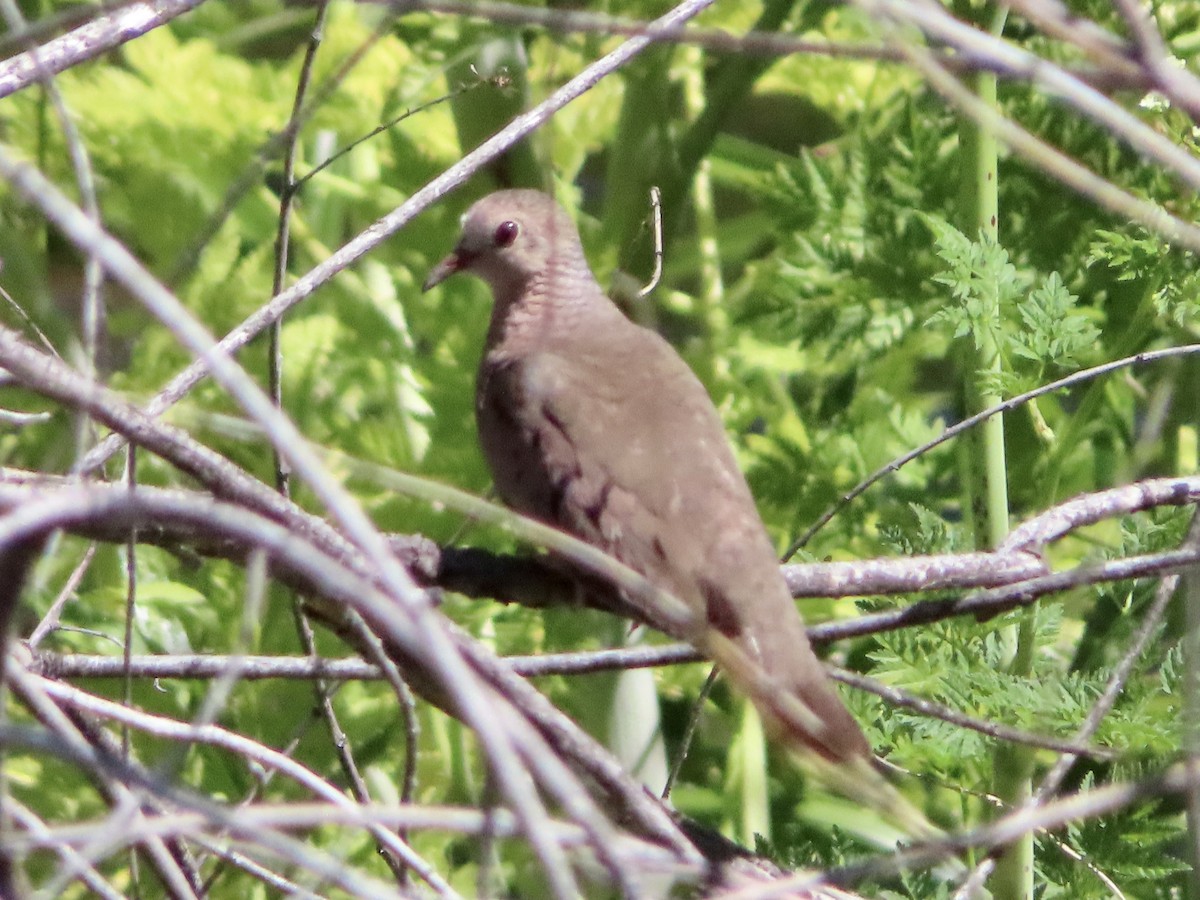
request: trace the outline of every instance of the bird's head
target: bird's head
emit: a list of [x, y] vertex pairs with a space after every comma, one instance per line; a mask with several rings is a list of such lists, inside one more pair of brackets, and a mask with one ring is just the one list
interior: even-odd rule
[[474, 274], [488, 283], [497, 297], [521, 291], [534, 279], [543, 278], [552, 270], [586, 265], [575, 226], [564, 210], [549, 195], [533, 190], [507, 190], [491, 194], [476, 202], [463, 217], [461, 235], [453, 251], [433, 268], [423, 286], [425, 292], [459, 271]]

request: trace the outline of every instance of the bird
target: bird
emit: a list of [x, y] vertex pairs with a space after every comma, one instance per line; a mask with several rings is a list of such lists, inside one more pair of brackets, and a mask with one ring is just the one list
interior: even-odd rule
[[476, 383], [476, 417], [479, 439], [499, 497], [511, 508], [600, 548], [687, 606], [693, 625], [673, 636], [705, 646], [728, 646], [760, 676], [749, 695], [773, 732], [833, 763], [871, 759], [871, 747], [813, 651], [769, 537], [714, 404], [700, 380], [663, 336], [630, 320], [604, 292], [590, 269], [573, 219], [550, 195], [534, 190], [520, 189], [494, 192], [475, 202], [462, 218], [460, 237], [450, 253], [431, 270], [422, 290], [427, 291], [458, 272], [478, 276], [492, 289], [493, 305]]

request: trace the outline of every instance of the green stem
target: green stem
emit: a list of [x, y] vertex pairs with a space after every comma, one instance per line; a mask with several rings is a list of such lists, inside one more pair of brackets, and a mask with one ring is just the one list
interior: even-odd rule
[[[984, 241], [998, 241], [998, 148], [994, 135], [971, 120], [962, 125], [964, 220]], [[981, 428], [978, 459], [982, 470], [973, 478], [973, 509], [977, 543], [996, 548], [1009, 533], [1009, 516], [1003, 416], [995, 416]], [[989, 388], [1003, 369], [999, 341], [1002, 330], [1002, 314], [997, 293], [985, 315], [976, 342], [973, 388], [970, 393], [974, 411], [1001, 402], [1000, 394]], [[992, 895], [1003, 900], [1033, 900], [1033, 848], [1032, 835], [1011, 844], [998, 861], [991, 883]], [[1028, 748], [1002, 745], [994, 755], [994, 790], [1010, 809], [1024, 805], [1032, 795], [1033, 754]], [[1031, 676], [1036, 634], [1036, 607], [1029, 608], [1015, 627], [1007, 628], [1002, 635], [1011, 674], [1017, 677]], [[997, 80], [993, 74], [980, 73], [974, 77], [974, 87], [980, 99], [994, 108], [997, 102]], [[1008, 10], [1000, 5], [986, 7], [981, 19], [991, 34], [1001, 34]]]

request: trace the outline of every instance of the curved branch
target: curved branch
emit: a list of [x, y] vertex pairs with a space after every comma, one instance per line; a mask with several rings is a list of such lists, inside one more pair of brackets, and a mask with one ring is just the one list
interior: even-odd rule
[[[410, 615], [359, 573], [321, 551], [304, 536], [252, 512], [193, 493], [142, 488], [132, 492], [118, 486], [77, 484], [60, 486], [57, 490], [27, 493], [0, 521], [0, 551], [58, 528], [125, 532], [136, 526], [140, 538], [169, 531], [204, 534], [225, 548], [240, 546], [242, 559], [251, 547], [265, 552], [273, 569], [287, 572], [314, 595], [316, 612], [341, 635], [353, 638], [346, 611], [356, 611], [383, 640], [388, 652], [424, 697], [458, 715], [460, 697], [446, 681]], [[607, 753], [540, 694], [482, 647], [443, 620], [440, 625], [479, 679], [488, 686], [487, 697], [495, 722], [506, 708], [517, 718], [504, 721], [530, 771], [540, 772], [549, 756], [562, 757], [577, 771], [588, 775], [604, 793], [606, 804], [618, 812], [629, 828], [670, 848], [684, 860], [696, 860], [696, 851], [664, 810], [627, 777]], [[540, 739], [545, 741], [555, 754], [534, 755]], [[571, 791], [583, 798], [588, 792], [573, 778]]]

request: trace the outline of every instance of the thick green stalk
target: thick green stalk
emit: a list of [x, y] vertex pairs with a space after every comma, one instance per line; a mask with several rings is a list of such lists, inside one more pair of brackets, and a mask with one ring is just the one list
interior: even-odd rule
[[[973, 514], [977, 543], [992, 548], [1001, 544], [1009, 531], [1009, 516], [1003, 416], [995, 416], [983, 424], [976, 447], [977, 473], [973, 473]], [[963, 209], [966, 225], [985, 240], [998, 241], [998, 151], [995, 136], [972, 121], [966, 121], [961, 128], [963, 156]], [[999, 403], [1003, 398], [990, 387], [1003, 366], [998, 342], [1002, 326], [1002, 315], [997, 292], [979, 327], [973, 371], [975, 379], [970, 392], [973, 412]], [[990, 884], [994, 896], [1003, 900], [1033, 900], [1033, 844], [1031, 835], [1009, 846], [998, 862]], [[1001, 746], [994, 755], [994, 791], [1011, 809], [1025, 804], [1032, 794], [1033, 753], [1025, 747]], [[1036, 607], [1022, 614], [1020, 624], [1005, 633], [1010, 672], [1018, 677], [1031, 675], [1035, 647]], [[979, 98], [994, 107], [997, 100], [997, 83], [994, 74], [978, 74], [973, 81]], [[1004, 6], [988, 6], [980, 19], [994, 35], [1002, 31], [1007, 11]]]
[[[966, 233], [977, 235], [984, 241], [998, 242], [998, 148], [994, 136], [967, 119], [961, 127], [961, 142], [964, 162], [962, 204]], [[977, 544], [990, 548], [998, 546], [1007, 536], [1009, 528], [1003, 415], [987, 419], [980, 427], [981, 455], [973, 510]], [[975, 340], [975, 355], [969, 392], [974, 412], [1000, 403], [1003, 399], [989, 384], [1001, 372], [1002, 362], [999, 347], [1002, 320], [997, 285], [990, 290], [989, 307], [981, 318]], [[993, 106], [996, 102], [996, 76], [986, 73], [975, 76], [976, 92], [980, 98]], [[994, 16], [993, 23], [997, 32], [1003, 27], [1004, 15], [1002, 11]]]
[[[1183, 643], [1185, 655], [1185, 679], [1183, 733], [1183, 744], [1188, 762], [1195, 765], [1200, 758], [1200, 572], [1195, 565], [1184, 572], [1182, 596], [1186, 627]], [[1189, 899], [1200, 898], [1200, 793], [1191, 789], [1185, 797], [1188, 829], [1188, 850], [1193, 868], [1187, 883]], [[1200, 513], [1193, 520], [1185, 546], [1196, 539], [1200, 521]]]

